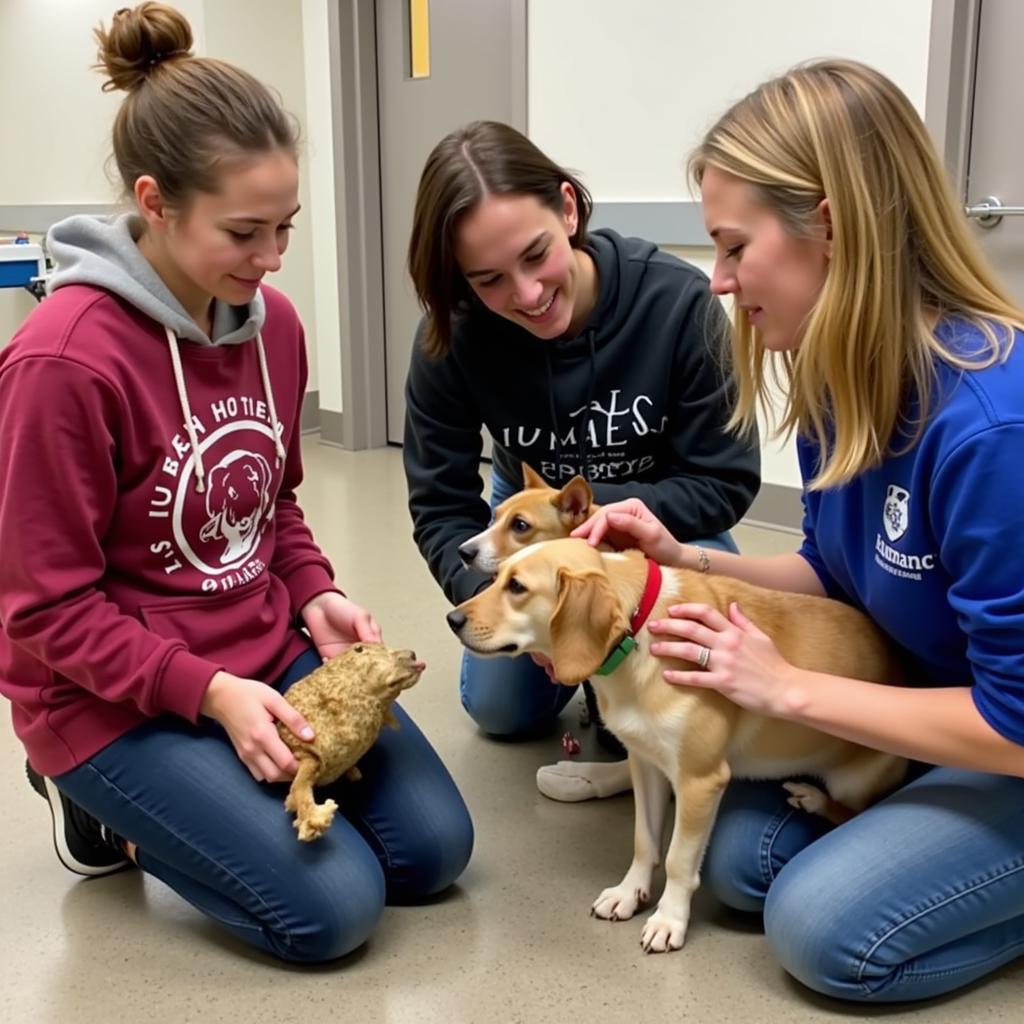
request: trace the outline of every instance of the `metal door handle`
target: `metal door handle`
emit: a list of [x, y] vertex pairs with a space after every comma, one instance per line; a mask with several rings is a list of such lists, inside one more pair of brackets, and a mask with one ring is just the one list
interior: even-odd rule
[[976, 205], [964, 207], [964, 213], [967, 218], [976, 219], [981, 227], [994, 227], [999, 224], [1004, 216], [1024, 216], [1024, 206], [1005, 206], [998, 197], [988, 196]]

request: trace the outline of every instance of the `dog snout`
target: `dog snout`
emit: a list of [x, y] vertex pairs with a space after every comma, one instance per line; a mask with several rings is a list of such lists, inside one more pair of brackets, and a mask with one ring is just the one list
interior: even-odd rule
[[475, 541], [469, 540], [458, 547], [458, 552], [465, 565], [471, 566], [476, 558], [479, 551], [478, 546]]
[[446, 619], [453, 632], [458, 635], [467, 622], [467, 617], [462, 611], [455, 609], [447, 614]]

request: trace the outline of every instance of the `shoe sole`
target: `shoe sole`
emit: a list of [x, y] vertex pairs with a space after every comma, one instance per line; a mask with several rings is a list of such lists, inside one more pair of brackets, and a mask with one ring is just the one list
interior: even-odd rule
[[[62, 799], [59, 790], [48, 777], [42, 775], [41, 780], [45, 790], [43, 794], [46, 798], [50, 809], [53, 826], [53, 842], [58, 858], [66, 869], [74, 873], [87, 877], [103, 876], [121, 870], [131, 863], [126, 857], [124, 861], [108, 865], [97, 866], [82, 863], [74, 857], [67, 845], [65, 835], [65, 822]], [[39, 790], [35, 780], [30, 775], [29, 779], [34, 789]]]

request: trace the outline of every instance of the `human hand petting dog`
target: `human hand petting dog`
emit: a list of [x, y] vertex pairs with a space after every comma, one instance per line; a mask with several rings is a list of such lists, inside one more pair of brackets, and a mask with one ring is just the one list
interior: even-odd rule
[[299, 738], [310, 742], [315, 735], [305, 718], [274, 689], [259, 681], [233, 675], [225, 671], [218, 671], [211, 679], [200, 707], [201, 713], [218, 721], [224, 728], [238, 756], [256, 781], [281, 782], [292, 778], [299, 767], [295, 757], [279, 736], [274, 720], [280, 721]]
[[668, 530], [640, 499], [630, 498], [601, 507], [592, 517], [571, 532], [570, 536], [585, 539], [594, 547], [606, 543], [617, 549], [638, 548], [657, 563], [667, 566], [684, 566], [687, 560], [684, 556], [685, 546], [676, 540]]
[[702, 649], [708, 650], [704, 669], [665, 669], [662, 676], [671, 684], [715, 689], [740, 706], [771, 717], [784, 717], [790, 703], [786, 697], [802, 671], [783, 658], [770, 638], [743, 614], [737, 603], [729, 604], [728, 618], [707, 604], [678, 604], [668, 608], [669, 618], [649, 622], [647, 628], [653, 637], [670, 639], [656, 639], [650, 646], [651, 654], [701, 664]]
[[381, 642], [381, 631], [376, 621], [370, 613], [337, 591], [328, 591], [315, 596], [303, 606], [301, 613], [303, 620], [320, 655], [327, 660], [337, 655], [356, 642]]

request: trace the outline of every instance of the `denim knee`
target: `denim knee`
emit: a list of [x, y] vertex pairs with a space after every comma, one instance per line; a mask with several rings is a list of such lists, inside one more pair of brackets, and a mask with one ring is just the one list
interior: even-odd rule
[[557, 713], [546, 714], [538, 718], [533, 709], [511, 706], [505, 701], [490, 700], [478, 691], [468, 693], [464, 690], [462, 696], [463, 707], [480, 729], [489, 736], [506, 739], [527, 739], [548, 734], [554, 728], [557, 720]]
[[765, 936], [774, 954], [783, 968], [797, 980], [816, 992], [842, 1000], [869, 1001], [895, 975], [898, 965], [879, 964], [872, 967], [870, 979], [865, 975], [864, 943], [857, 938], [856, 927], [857, 913], [838, 905], [829, 895], [833, 891], [826, 873], [813, 868], [803, 872], [797, 862], [797, 870], [784, 870], [774, 882], [765, 901], [764, 916]]
[[[530, 708], [510, 702], [505, 694], [493, 691], [487, 686], [474, 685], [472, 680], [461, 687], [461, 699], [463, 707], [479, 728], [490, 736], [499, 737], [515, 737], [527, 734], [538, 729], [538, 725]], [[549, 723], [540, 723], [541, 730]]]
[[367, 857], [358, 857], [358, 868], [350, 861], [339, 875], [326, 879], [316, 872], [305, 872], [299, 861], [280, 897], [288, 918], [272, 915], [268, 910], [265, 937], [272, 952], [282, 959], [294, 963], [322, 963], [337, 959], [355, 950], [367, 940], [377, 924], [384, 908], [386, 896], [384, 874], [373, 855], [367, 850]]
[[769, 884], [759, 869], [759, 861], [754, 851], [746, 841], [743, 828], [726, 817], [717, 822], [706, 852], [701, 873], [701, 884], [712, 893], [722, 904], [733, 909], [746, 912], [761, 912]]
[[554, 728], [559, 714], [571, 698], [576, 688], [552, 684], [544, 671], [526, 655], [505, 659], [486, 659], [464, 654], [461, 668], [460, 691], [463, 707], [482, 730], [491, 736], [507, 738], [526, 738], [547, 734]]
[[404, 836], [402, 842], [402, 864], [393, 860], [389, 867], [387, 885], [388, 901], [398, 903], [413, 903], [444, 891], [459, 877], [468, 864], [474, 845], [474, 831], [470, 815], [460, 799], [439, 805], [430, 814], [430, 828], [418, 828], [416, 833]]

